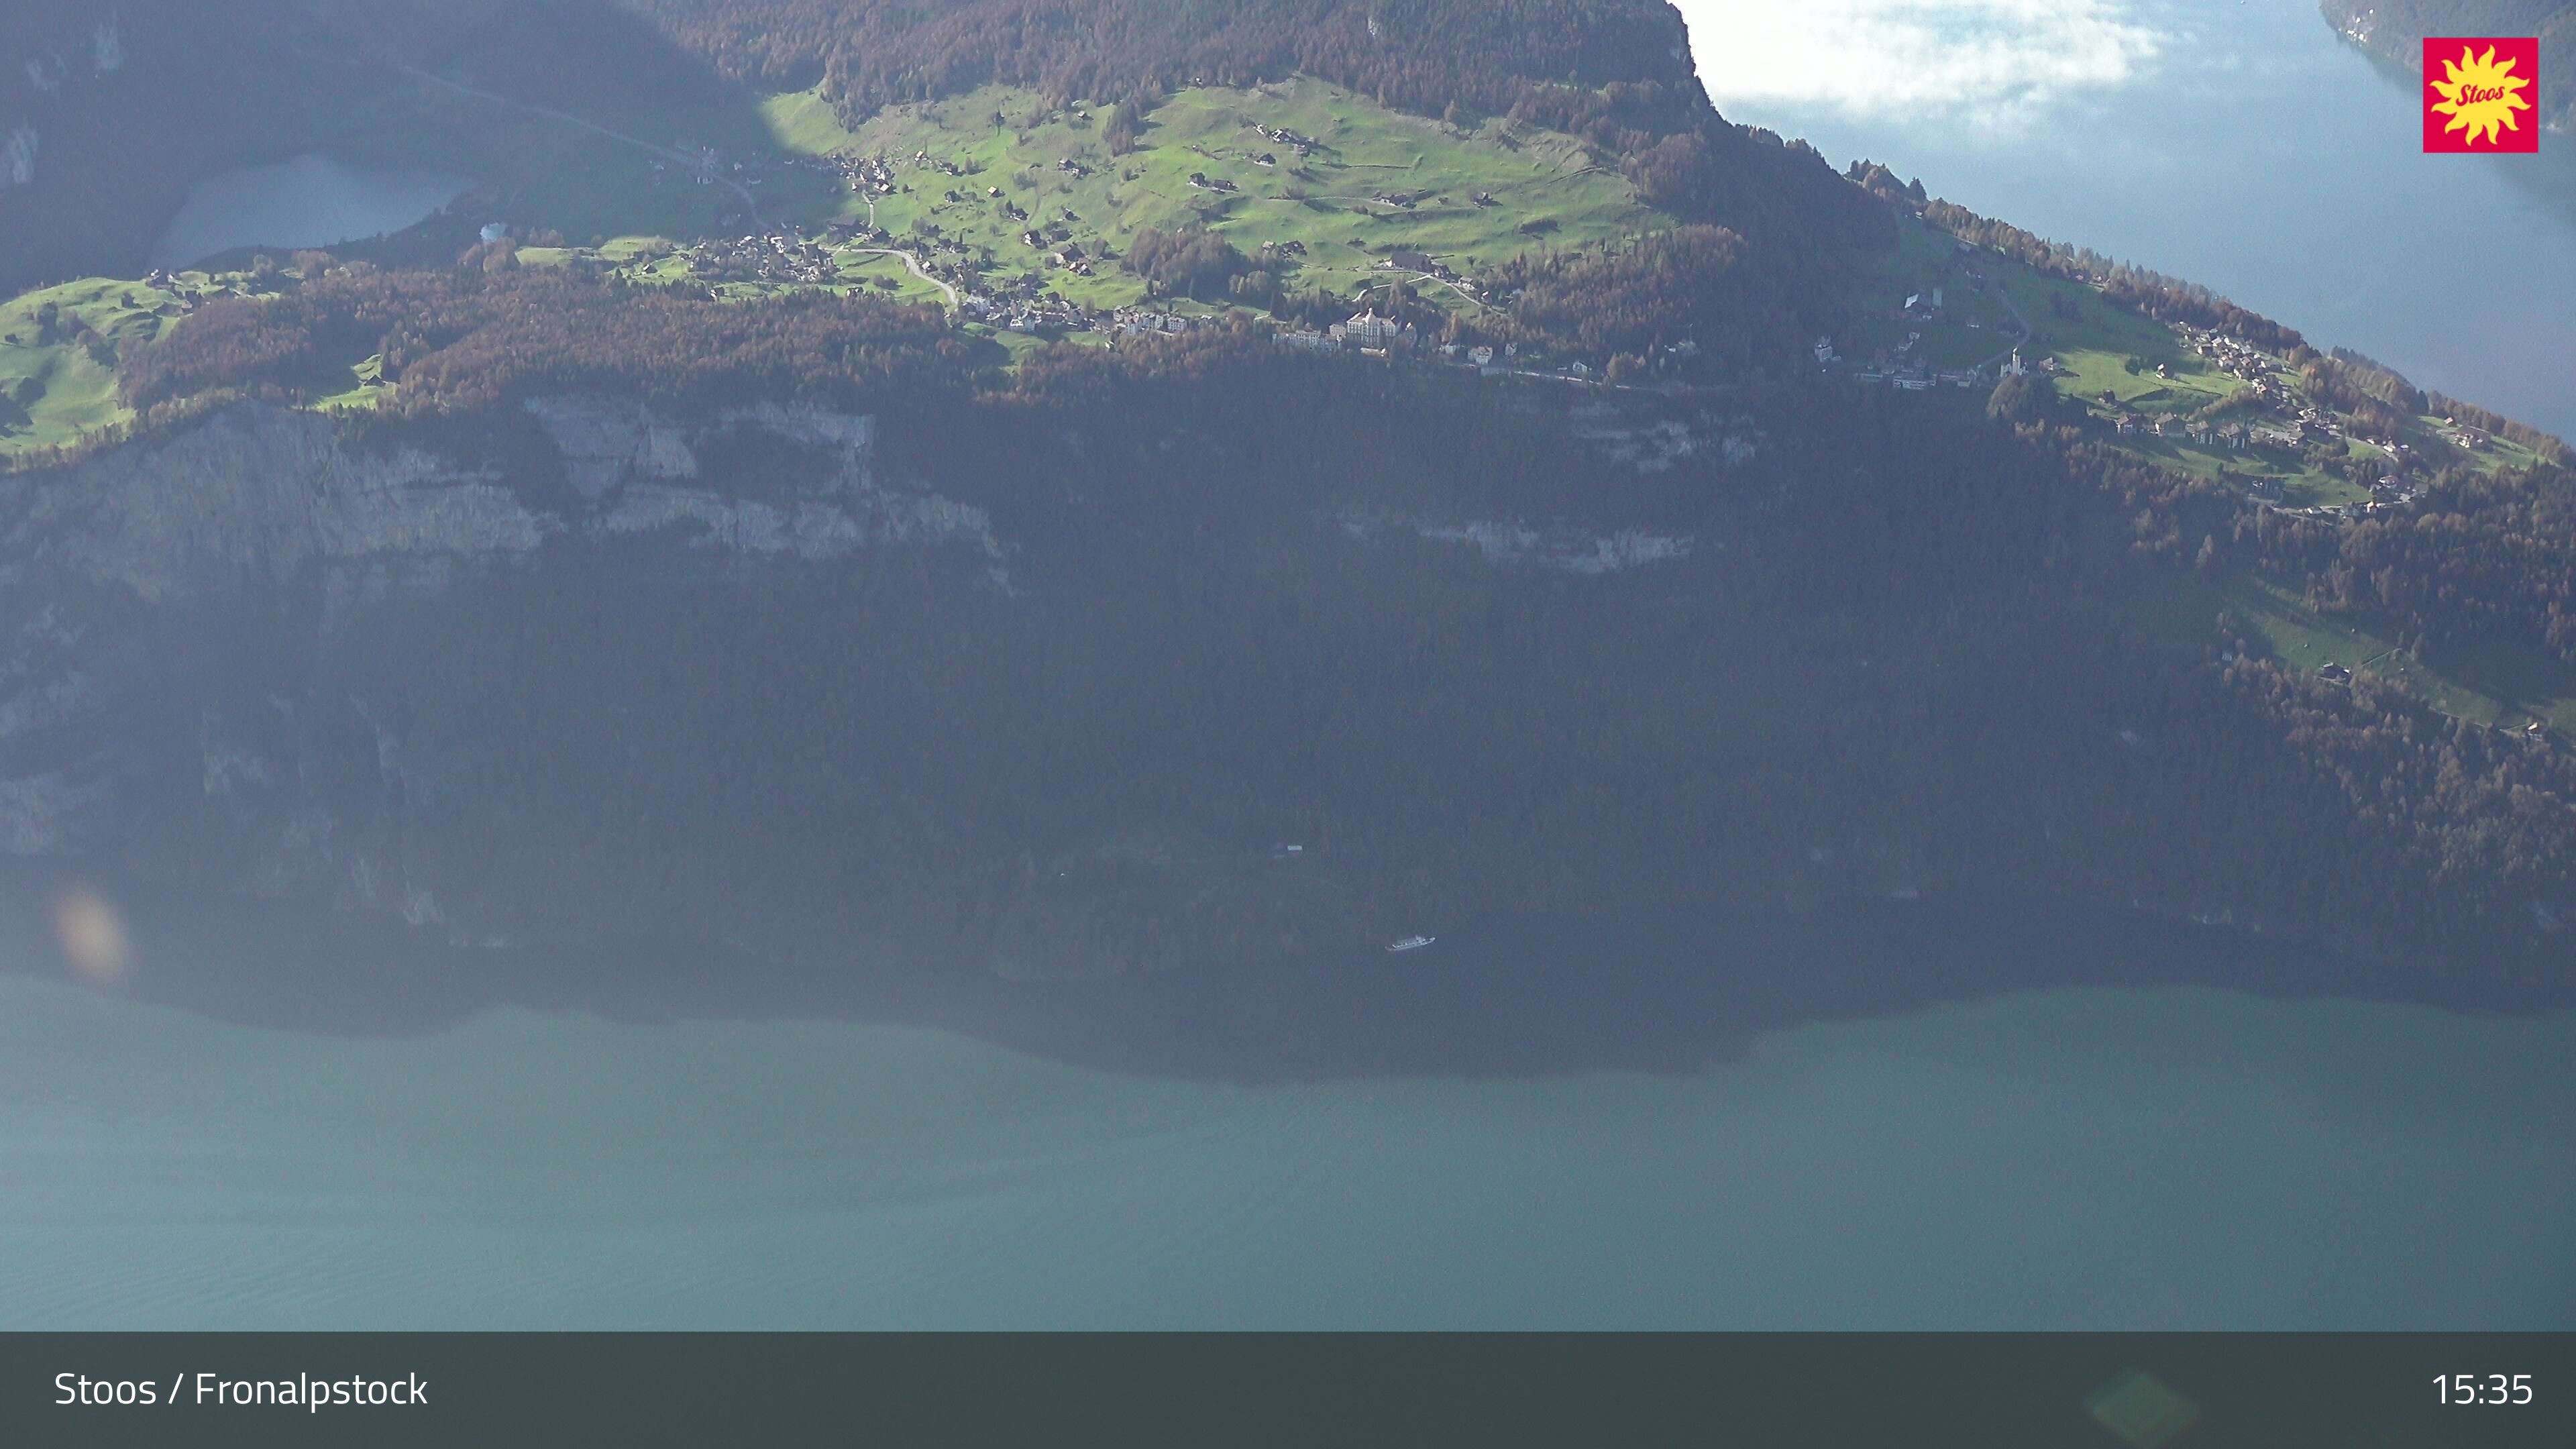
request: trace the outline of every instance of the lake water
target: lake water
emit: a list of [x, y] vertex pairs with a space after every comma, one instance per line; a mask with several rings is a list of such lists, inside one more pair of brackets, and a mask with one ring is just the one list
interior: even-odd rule
[[2391, 81], [2332, 31], [2309, 0], [1806, 0], [1681, 0], [1702, 78], [1728, 117], [1808, 139], [1838, 165], [1867, 156], [1957, 202], [2044, 235], [2208, 285], [2327, 344], [2358, 348], [2431, 387], [2576, 438], [2576, 135], [2546, 133], [2538, 157], [2424, 156], [2413, 89]]
[[1480, 1079], [1381, 1077], [1248, 1087], [1087, 1070], [921, 1027], [790, 1021], [635, 1025], [510, 1007], [409, 1039], [310, 1034], [240, 1026], [23, 973], [0, 976], [0, 1327], [944, 1326], [2576, 1327], [2576, 1017], [2470, 1017], [2419, 1006], [2273, 1001], [2199, 988], [2048, 991], [1773, 1033], [1701, 1072]]
[[281, 162], [235, 169], [199, 181], [153, 247], [151, 259], [155, 267], [178, 268], [242, 247], [292, 248], [329, 246], [403, 230], [433, 214], [470, 188], [467, 180], [427, 169], [353, 164], [317, 152]]

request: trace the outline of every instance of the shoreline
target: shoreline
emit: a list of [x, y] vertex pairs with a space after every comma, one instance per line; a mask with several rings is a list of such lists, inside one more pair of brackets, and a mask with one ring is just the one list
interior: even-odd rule
[[1264, 968], [1221, 966], [1085, 981], [1024, 981], [913, 960], [875, 971], [818, 971], [687, 942], [605, 942], [581, 948], [467, 948], [379, 916], [229, 898], [190, 899], [50, 863], [18, 861], [0, 869], [0, 973], [74, 979], [51, 928], [52, 902], [67, 882], [89, 882], [114, 902], [132, 941], [133, 969], [106, 993], [237, 1024], [344, 1037], [417, 1037], [499, 1008], [586, 1013], [619, 1022], [829, 1020], [936, 1028], [1063, 1064], [1149, 1077], [1243, 1084], [1391, 1077], [1536, 1077], [1598, 1071], [1688, 1075], [1742, 1055], [1761, 1035], [1818, 1022], [1896, 1015], [1947, 1003], [2053, 988], [2215, 987], [2276, 999], [2327, 998], [2426, 1006], [2467, 1014], [2539, 1015], [2576, 1004], [2576, 993], [2447, 973], [2133, 911], [2058, 902], [1954, 899], [1836, 901], [1809, 911], [1674, 911], [1614, 920], [1519, 916], [1442, 931], [1436, 946], [1396, 955], [1377, 951]]

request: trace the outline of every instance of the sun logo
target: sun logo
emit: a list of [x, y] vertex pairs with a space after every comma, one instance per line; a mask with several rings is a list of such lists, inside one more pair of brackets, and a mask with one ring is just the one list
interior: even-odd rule
[[2537, 152], [2539, 127], [2527, 119], [2535, 108], [2525, 92], [2536, 86], [2538, 47], [2536, 38], [2486, 38], [2428, 37], [2424, 42], [2425, 110], [2425, 150], [2429, 152]]

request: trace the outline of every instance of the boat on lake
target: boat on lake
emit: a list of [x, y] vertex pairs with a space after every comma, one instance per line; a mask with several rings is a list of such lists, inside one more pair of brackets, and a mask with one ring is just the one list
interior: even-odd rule
[[1391, 943], [1386, 949], [1390, 952], [1402, 952], [1416, 950], [1432, 945], [1437, 938], [1427, 935], [1413, 935]]

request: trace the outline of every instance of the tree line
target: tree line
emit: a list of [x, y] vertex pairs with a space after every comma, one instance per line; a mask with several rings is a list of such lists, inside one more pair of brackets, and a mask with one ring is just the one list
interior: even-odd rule
[[[1922, 201], [1918, 195], [1890, 192], [1884, 168], [1856, 161], [1850, 173], [1886, 199], [1912, 200], [1928, 224], [1974, 246], [1990, 249], [2043, 274], [2100, 286], [2106, 299], [2140, 314], [2169, 323], [2222, 332], [2278, 354], [2305, 348], [2305, 340], [2294, 330], [2221, 297], [2204, 286], [2103, 257], [2087, 249], [2053, 241], [1938, 198]], [[1920, 182], [1912, 184], [1911, 193], [1920, 193]]]
[[1723, 121], [1693, 74], [1679, 15], [1660, 0], [1302, 0], [1273, 5], [1214, 5], [1195, 0], [975, 0], [929, 9], [867, 0], [622, 0], [726, 75], [764, 87], [815, 84], [853, 127], [889, 104], [940, 99], [995, 82], [1031, 88], [1055, 105], [1084, 100], [1111, 107], [1105, 131], [1114, 152], [1133, 142], [1143, 115], [1171, 91], [1201, 82], [1242, 86], [1310, 73], [1399, 109], [1461, 122], [1494, 115], [1579, 136], [1631, 178], [1645, 200], [1684, 221], [1721, 224], [1828, 285], [1852, 254], [1888, 244], [1890, 220], [1804, 143]]
[[739, 401], [789, 395], [850, 400], [973, 377], [984, 364], [980, 349], [950, 328], [937, 307], [808, 290], [734, 302], [584, 277], [562, 269], [384, 270], [353, 263], [269, 299], [227, 299], [199, 308], [125, 362], [118, 383], [128, 404], [142, 410], [214, 389], [347, 390], [349, 364], [376, 355], [398, 411], [411, 414], [469, 411], [539, 391], [597, 387], [669, 402]]
[[[916, 470], [959, 496], [985, 497], [1058, 543], [1092, 540], [1074, 556], [1185, 557], [1202, 530], [1272, 537], [1321, 510], [1532, 519], [1599, 517], [1607, 499], [1633, 525], [1728, 541], [1726, 568], [1702, 581], [1777, 637], [1761, 650], [1739, 632], [1729, 659], [1742, 666], [1775, 645], [1784, 653], [1759, 668], [1809, 678], [1839, 628], [1880, 631], [1904, 617], [1939, 621], [1938, 650], [2009, 650], [1986, 665], [1978, 699], [1910, 667], [1834, 706], [1922, 737], [1885, 739], [1837, 721], [1829, 751], [1848, 780], [1875, 780], [1882, 795], [1852, 800], [1788, 769], [1761, 813], [1745, 809], [1741, 778], [1718, 796], [1746, 819], [1876, 821], [1901, 804], [1952, 834], [1925, 837], [1920, 849], [2004, 851], [1963, 799], [1928, 784], [1924, 771], [1999, 778], [1971, 717], [2109, 737], [2119, 715], [2150, 737], [2195, 740], [2204, 769], [2294, 768], [2313, 791], [2275, 801], [2276, 817], [2253, 820], [2202, 775], [2164, 781], [2203, 803], [2149, 828], [2137, 803], [2071, 806], [2118, 753], [2076, 750], [2055, 781], [2058, 803], [2029, 802], [2020, 824], [2099, 833], [2105, 871], [2114, 843], [2169, 840], [2149, 852], [2175, 897], [2266, 898], [2288, 918], [2378, 922], [2400, 900], [2427, 922], [2509, 936], [2535, 901], [2574, 896], [2562, 745], [2492, 739], [2437, 716], [2389, 681], [2312, 682], [2265, 657], [2251, 629], [2215, 636], [2207, 659], [2179, 663], [2120, 642], [2123, 626], [2107, 617], [2044, 635], [2008, 622], [2024, 614], [2084, 616], [2117, 566], [2086, 561], [2099, 518], [2125, 519], [2142, 567], [2245, 567], [2303, 589], [2317, 608], [2387, 622], [2417, 648], [2522, 639], [2576, 663], [2576, 478], [2554, 465], [2491, 476], [2460, 467], [2437, 470], [2408, 508], [2341, 525], [2259, 508], [2220, 484], [2164, 469], [2059, 423], [2033, 396], [1997, 397], [1990, 411], [1783, 369], [1731, 403], [1760, 440], [1755, 458], [1731, 466], [1707, 445], [1657, 475], [1605, 475], [1543, 399], [1442, 371], [1357, 366], [1279, 348], [1248, 320], [1109, 350], [1060, 344], [1031, 354], [1014, 382], [983, 370], [933, 310], [822, 294], [720, 303], [544, 270], [386, 272], [344, 267], [266, 301], [210, 304], [173, 327], [124, 369], [131, 399], [145, 407], [310, 378], [315, 366], [378, 350], [398, 381], [398, 416], [468, 423], [532, 392], [577, 388], [627, 392], [670, 406], [709, 406], [788, 394], [887, 407], [899, 395], [944, 418], [937, 449], [911, 453], [890, 433], [888, 466]], [[1526, 257], [1508, 318], [1489, 324], [1629, 356], [1671, 345], [1672, 328], [1716, 347], [1794, 336], [1795, 320], [1727, 297], [1749, 251], [1730, 232], [1690, 227], [1623, 246]], [[2236, 851], [2232, 884], [2178, 864], [2208, 839], [2258, 839], [2277, 852], [2280, 819], [2303, 821], [2296, 870], [2345, 873], [2324, 883]], [[1628, 403], [1707, 429], [1689, 401]], [[1190, 611], [1158, 593], [1123, 625]], [[1574, 719], [1530, 720], [1534, 740], [1570, 738]], [[1582, 632], [1518, 644], [1561, 659]], [[1592, 622], [1602, 630], [1641, 627], [1623, 604]], [[2063, 706], [2020, 697], [2038, 681], [2073, 696]], [[2357, 362], [2330, 360], [2356, 387], [2381, 386]], [[1278, 644], [1267, 625], [1217, 652]], [[2052, 881], [2060, 867], [2033, 859], [2013, 868]], [[1385, 598], [1389, 609], [1446, 608], [1432, 600]], [[1521, 655], [1495, 655], [1490, 690]], [[1165, 640], [1187, 658], [1216, 643]]]
[[972, 0], [936, 7], [901, 6], [877, 0], [622, 0], [623, 4], [733, 78], [770, 89], [816, 85], [853, 125], [890, 103], [935, 99], [995, 82], [1034, 89], [1056, 100], [1112, 101], [1156, 86], [1168, 90], [1202, 82], [1243, 86], [1300, 72], [1322, 76], [1401, 108], [1436, 114], [1453, 102], [1483, 114], [1505, 114], [1536, 88], [1553, 81], [1594, 92], [1614, 84], [1655, 87], [1652, 94], [1623, 94], [1615, 104], [1626, 113], [1682, 117], [1699, 91], [1685, 58], [1673, 54], [1684, 38], [1677, 15], [1655, 0], [1385, 0], [1300, 0], [1260, 6], [1207, 4], [1191, 0]]
[[[359, 626], [348, 666], [441, 704], [415, 748], [471, 753], [478, 785], [445, 793], [421, 860], [541, 921], [611, 901], [623, 918], [803, 948], [900, 926], [981, 948], [1031, 928], [1111, 971], [1368, 941], [1495, 911], [1767, 902], [1859, 890], [2026, 890], [2197, 911], [2412, 958], [2426, 977], [2564, 971], [2538, 915], [2576, 898], [2575, 776], [2564, 750], [2445, 721], [2388, 682], [2333, 687], [2267, 658], [2249, 630], [2186, 652], [2136, 639], [2109, 600], [2125, 568], [2181, 562], [2096, 557], [2085, 542], [2124, 506], [2069, 470], [2045, 432], [2004, 427], [1956, 399], [1788, 378], [1712, 418], [1693, 401], [1630, 397], [1624, 421], [1752, 430], [1750, 459], [1706, 445], [1654, 474], [1611, 465], [1569, 427], [1558, 389], [1480, 383], [1440, 370], [1358, 366], [1278, 348], [1249, 327], [1032, 353], [1017, 384], [885, 418], [880, 471], [984, 508], [1011, 545], [1007, 594], [972, 561], [886, 553], [853, 570], [774, 571], [714, 593], [574, 549], [558, 570], [507, 571], [465, 593], [450, 623], [410, 606]], [[1424, 527], [1477, 518], [1585, 533], [1637, 528], [1693, 541], [1672, 561], [1597, 576], [1496, 561]], [[1248, 867], [1219, 881], [1137, 865], [1139, 838], [1244, 853], [1304, 840], [1332, 904], [1319, 922]], [[794, 487], [786, 453], [722, 479], [753, 494]], [[433, 738], [486, 719], [535, 721], [500, 743]], [[1102, 890], [1060, 892], [1066, 870]]]

